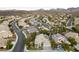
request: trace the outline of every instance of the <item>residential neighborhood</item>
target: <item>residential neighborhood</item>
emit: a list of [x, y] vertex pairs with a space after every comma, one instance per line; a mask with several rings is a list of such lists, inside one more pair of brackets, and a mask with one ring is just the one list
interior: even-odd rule
[[[17, 14], [15, 11], [15, 14], [7, 15], [3, 16], [5, 15], [1, 15], [0, 18], [0, 51], [13, 52], [27, 52], [32, 51], [47, 52], [51, 51], [52, 52], [79, 52], [79, 16], [75, 16], [67, 10], [66, 12], [62, 12], [64, 11], [60, 12], [58, 9], [58, 12], [53, 12], [49, 10], [50, 11], [40, 11], [36, 10], [38, 11], [29, 11], [25, 14], [26, 13], [21, 14], [23, 13], [20, 14], [20, 10], [19, 13], [17, 10]], [[11, 10], [10, 12], [12, 12]]]

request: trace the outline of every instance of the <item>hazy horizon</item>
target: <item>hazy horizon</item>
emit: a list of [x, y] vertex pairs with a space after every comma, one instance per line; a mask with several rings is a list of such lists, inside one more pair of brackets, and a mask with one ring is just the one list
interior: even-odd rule
[[75, 8], [79, 8], [77, 7], [73, 7], [63, 8], [58, 8], [60, 7], [56, 8], [50, 7], [52, 8], [48, 7], [48, 8], [43, 7], [45, 8], [37, 7], [38, 8], [34, 7], [7, 7], [1, 8], [0, 6], [0, 10], [38, 10], [42, 9], [46, 10], [57, 9], [62, 9]]
[[19, 10], [17, 9], [22, 10], [32, 10], [43, 9], [48, 10], [53, 8], [54, 9], [58, 8], [62, 8], [66, 9], [72, 7], [79, 7], [79, 0], [1, 0], [0, 3], [0, 10], [10, 10], [15, 9]]

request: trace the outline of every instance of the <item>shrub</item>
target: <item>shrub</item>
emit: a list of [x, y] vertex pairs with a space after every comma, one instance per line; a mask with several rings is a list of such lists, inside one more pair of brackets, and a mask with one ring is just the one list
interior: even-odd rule
[[71, 44], [71, 46], [77, 45], [77, 43], [74, 38], [70, 37], [69, 36], [68, 40]]
[[70, 46], [69, 44], [62, 42], [61, 44], [62, 48], [66, 51], [71, 51]]
[[8, 40], [7, 42], [6, 49], [11, 49], [13, 45], [11, 42], [11, 40]]

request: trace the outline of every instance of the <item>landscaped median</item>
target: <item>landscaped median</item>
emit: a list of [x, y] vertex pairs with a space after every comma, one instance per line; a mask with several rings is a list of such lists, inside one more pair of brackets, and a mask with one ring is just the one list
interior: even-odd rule
[[7, 48], [6, 46], [7, 52], [12, 52], [18, 40], [18, 36], [16, 32], [15, 33], [11, 25], [11, 23], [13, 21], [11, 21], [8, 26], [9, 26], [11, 33], [12, 31], [13, 37], [14, 35], [13, 41], [8, 41], [7, 44]]
[[11, 48], [6, 52], [12, 52], [18, 40], [18, 37], [16, 33], [15, 32], [16, 38], [16, 39], [14, 43], [13, 44], [12, 48]]
[[36, 51], [44, 49], [43, 48], [42, 49], [43, 45], [42, 43], [40, 47], [39, 45], [38, 49], [34, 43], [35, 37], [36, 37], [36, 33], [31, 33], [30, 35], [32, 36], [27, 36], [25, 32], [23, 31], [22, 31], [25, 36], [25, 46], [24, 50], [25, 52], [32, 51]]

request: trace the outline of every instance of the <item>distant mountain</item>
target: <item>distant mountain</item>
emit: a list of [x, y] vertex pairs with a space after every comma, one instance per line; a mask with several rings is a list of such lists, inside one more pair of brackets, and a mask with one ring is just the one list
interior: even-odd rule
[[69, 8], [67, 9], [69, 12], [70, 13], [74, 16], [79, 16], [79, 7], [75, 8], [71, 7], [73, 8]]
[[0, 15], [4, 16], [9, 15], [20, 15], [30, 13], [28, 11], [22, 10], [0, 10]]
[[75, 8], [71, 7], [73, 8], [69, 8], [66, 10], [69, 10], [71, 12], [75, 12], [79, 11], [79, 7]]
[[51, 14], [64, 13], [70, 13], [75, 16], [79, 16], [79, 7], [75, 8], [72, 7], [72, 8], [65, 9], [61, 8], [54, 9], [46, 10], [42, 9], [36, 10], [26, 11], [28, 10], [0, 10], [0, 15], [6, 16], [7, 15], [19, 15], [20, 16], [24, 14]]

